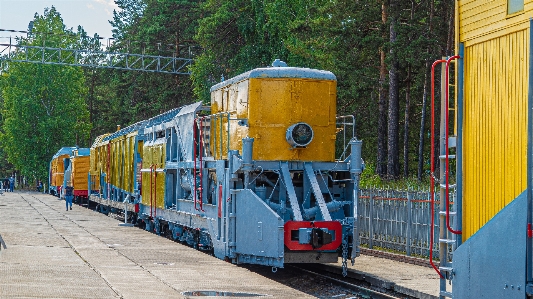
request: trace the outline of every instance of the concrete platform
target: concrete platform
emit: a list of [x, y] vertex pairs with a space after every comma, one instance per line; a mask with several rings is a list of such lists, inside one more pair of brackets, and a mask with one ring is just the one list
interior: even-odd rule
[[[49, 195], [29, 192], [15, 192], [0, 194], [0, 235], [6, 243], [7, 249], [0, 248], [0, 298], [188, 298], [186, 292], [211, 291], [268, 295], [268, 298], [313, 298], [308, 295], [280, 284], [262, 276], [169, 240], [134, 227], [119, 226], [119, 221], [74, 204], [73, 211], [65, 211], [65, 202]], [[376, 286], [420, 299], [439, 298], [439, 278], [432, 268], [362, 254], [357, 258], [354, 266], [349, 265], [350, 275], [367, 281]]]
[[0, 298], [188, 298], [187, 292], [210, 291], [269, 295], [269, 298], [312, 298], [306, 294], [285, 286], [242, 268], [220, 260], [172, 241], [133, 227], [119, 227], [119, 221], [79, 206], [74, 206], [72, 211], [65, 211], [65, 203], [52, 196], [36, 193], [13, 192], [0, 195], [0, 233], [8, 248], [0, 250]]

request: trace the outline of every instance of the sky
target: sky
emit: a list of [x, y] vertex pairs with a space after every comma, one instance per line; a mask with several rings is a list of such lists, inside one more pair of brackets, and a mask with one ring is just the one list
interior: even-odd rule
[[[76, 33], [78, 25], [82, 26], [89, 36], [93, 36], [97, 32], [102, 38], [112, 38], [112, 28], [108, 21], [112, 19], [113, 14], [113, 10], [118, 10], [118, 6], [114, 2], [114, 0], [0, 0], [0, 29], [23, 31], [27, 31], [29, 22], [33, 20], [35, 13], [43, 16], [45, 7], [54, 6], [61, 15], [67, 28], [73, 28]], [[0, 31], [0, 43], [4, 43], [9, 36], [21, 35], [21, 33], [4, 32]]]

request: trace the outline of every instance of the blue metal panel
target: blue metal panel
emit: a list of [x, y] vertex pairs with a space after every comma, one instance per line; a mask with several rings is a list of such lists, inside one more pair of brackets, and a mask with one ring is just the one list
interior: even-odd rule
[[78, 151], [78, 156], [89, 156], [90, 154], [90, 148], [79, 148]]
[[525, 191], [512, 202], [505, 207], [477, 232], [455, 250], [453, 257], [454, 276], [453, 281], [453, 299], [481, 298], [525, 299], [526, 269], [526, 231], [527, 209], [527, 195]]
[[237, 202], [236, 221], [237, 243], [236, 252], [240, 255], [262, 261], [256, 263], [270, 266], [283, 267], [284, 237], [284, 222], [282, 218], [271, 209], [268, 205], [249, 189], [241, 189], [237, 194], [236, 198]]

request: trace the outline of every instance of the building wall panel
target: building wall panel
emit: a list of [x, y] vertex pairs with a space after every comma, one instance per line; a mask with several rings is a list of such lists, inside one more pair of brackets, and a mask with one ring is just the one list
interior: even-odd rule
[[465, 47], [464, 88], [463, 182], [464, 186], [463, 199], [463, 239], [467, 239], [526, 188], [527, 118], [528, 71], [529, 39], [529, 30], [525, 29], [469, 45]]
[[482, 42], [498, 37], [502, 35], [509, 34], [528, 28], [528, 23], [529, 19], [533, 14], [533, 1], [524, 0], [524, 11], [507, 16], [507, 0], [465, 0], [458, 1], [458, 5], [459, 29], [460, 41], [466, 44]]

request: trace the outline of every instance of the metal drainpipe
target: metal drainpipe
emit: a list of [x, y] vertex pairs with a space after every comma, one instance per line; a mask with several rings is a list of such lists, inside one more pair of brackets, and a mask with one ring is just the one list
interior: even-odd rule
[[359, 184], [360, 176], [362, 172], [361, 152], [362, 148], [362, 141], [354, 138], [350, 141], [351, 151], [350, 172], [353, 179], [353, 220], [354, 218], [353, 227], [353, 240], [351, 257], [352, 261], [356, 258], [358, 251], [359, 239], [358, 212], [359, 190]]
[[[456, 226], [459, 231], [462, 231], [462, 192], [463, 188], [462, 165], [462, 149], [463, 127], [463, 109], [464, 65], [464, 43], [459, 43], [459, 56], [462, 57], [458, 60], [457, 97], [456, 111], [457, 115], [457, 130], [456, 153], [456, 182], [457, 186], [456, 193], [456, 200], [454, 204], [456, 212]], [[456, 239], [456, 247], [460, 246], [462, 243], [462, 236], [458, 236]]]

